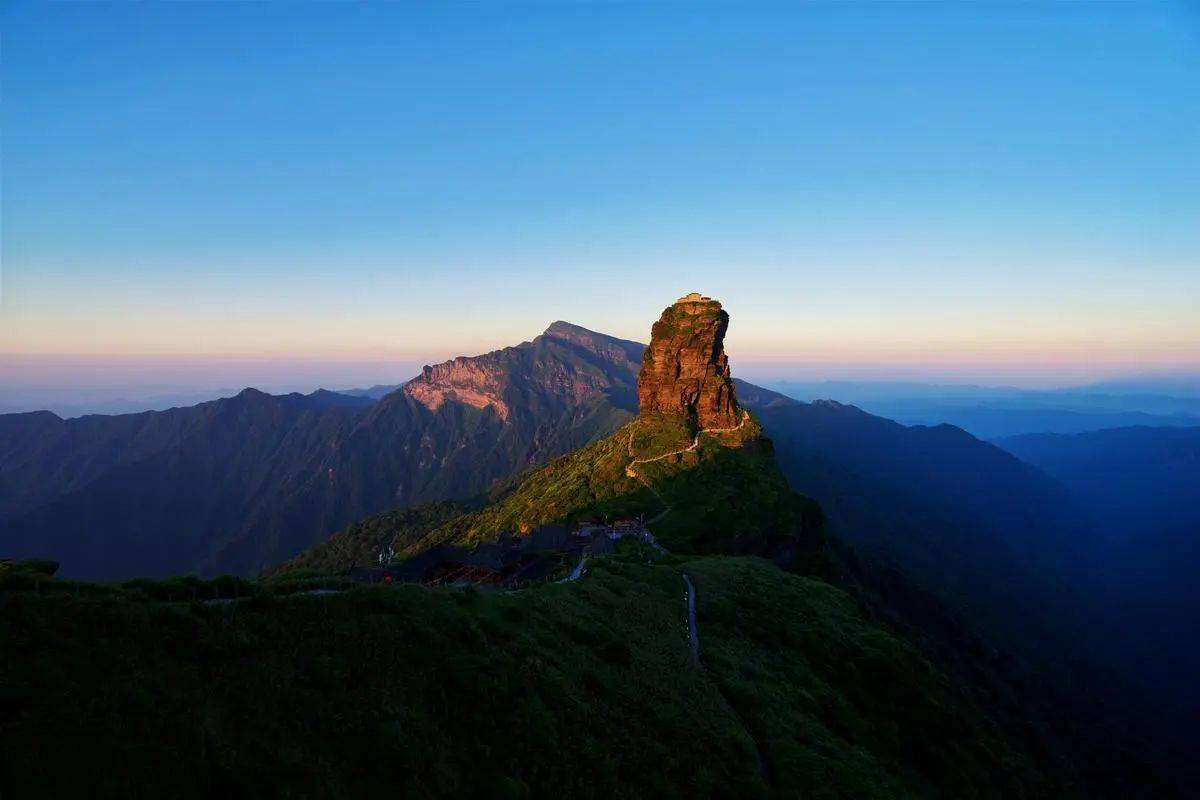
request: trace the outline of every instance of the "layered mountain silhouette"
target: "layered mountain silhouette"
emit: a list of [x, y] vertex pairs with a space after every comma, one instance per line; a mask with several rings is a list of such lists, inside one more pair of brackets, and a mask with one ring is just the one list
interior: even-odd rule
[[235, 397], [169, 411], [63, 420], [49, 413], [0, 415], [0, 554], [57, 558], [67, 575], [107, 578], [192, 572], [252, 574], [278, 563], [350, 521], [385, 508], [480, 493], [503, 480], [611, 432], [634, 416], [636, 374], [642, 346], [559, 322], [533, 341], [476, 357], [439, 364], [377, 402], [330, 392], [276, 397], [249, 388]]
[[[650, 795], [675, 786], [703, 795], [956, 796], [1167, 796], [1169, 789], [1143, 768], [1139, 742], [1112, 731], [1129, 719], [1102, 708], [1119, 683], [1073, 687], [1080, 583], [1067, 569], [1091, 534], [1077, 495], [1039, 469], [952, 426], [908, 428], [835, 402], [802, 403], [733, 379], [722, 343], [729, 318], [715, 300], [690, 294], [663, 311], [648, 348], [558, 322], [530, 343], [437, 365], [379, 399], [331, 392], [275, 397], [248, 389], [236, 397], [167, 412], [65, 421], [47, 413], [0, 417], [0, 554], [55, 557], [77, 574], [259, 573], [308, 548], [268, 581], [139, 580], [100, 588], [51, 580], [45, 564], [0, 561], [0, 585], [12, 593], [0, 635], [22, 654], [8, 668], [15, 712], [3, 738], [22, 781], [66, 789], [106, 780], [111, 753], [142, 752], [123, 732], [151, 724], [159, 734], [126, 770], [153, 787], [180, 773], [208, 788], [323, 786], [353, 794], [394, 781], [397, 762], [414, 793], [455, 794], [549, 786]], [[551, 524], [641, 518], [653, 536], [626, 537], [581, 580], [530, 586], [516, 593], [355, 585], [337, 574], [390, 546], [403, 558], [437, 545], [469, 545]], [[30, 757], [64, 736], [94, 742], [97, 760], [51, 770]], [[95, 667], [97, 698], [86, 714], [64, 715], [79, 675]], [[634, 772], [618, 776], [592, 754], [623, 747]], [[995, 646], [996, 640], [1036, 657], [1033, 672]], [[282, 747], [255, 749], [266, 729]]]
[[[231, 398], [171, 411], [62, 420], [47, 412], [0, 416], [0, 554], [56, 558], [67, 575], [104, 578], [189, 572], [254, 574], [281, 562], [350, 523], [386, 509], [479, 495], [529, 469], [610, 434], [635, 416], [644, 346], [557, 321], [532, 342], [427, 368], [416, 379], [376, 401], [329, 392], [275, 397], [251, 389]], [[821, 502], [836, 532], [928, 575], [951, 552], [974, 553], [997, 574], [1044, 558], [1042, 531], [1058, 530], [1069, 515], [1065, 495], [1049, 479], [992, 446], [953, 428], [905, 428], [846, 406], [796, 403], [776, 393], [735, 380], [736, 401], [719, 363], [712, 362], [710, 413], [724, 420], [738, 401], [758, 415], [794, 488]], [[665, 399], [681, 390], [672, 385], [655, 390]]]
[[[786, 484], [759, 423], [738, 401], [740, 395], [757, 408], [796, 404], [782, 395], [733, 379], [723, 344], [730, 318], [718, 301], [693, 293], [667, 307], [652, 328], [649, 347], [636, 346], [638, 417], [616, 432], [496, 490], [491, 497], [464, 504], [431, 503], [382, 513], [356, 522], [282, 566], [284, 571], [302, 569], [336, 573], [375, 560], [381, 551], [410, 555], [444, 544], [471, 545], [495, 538], [500, 531], [523, 532], [548, 524], [635, 517], [644, 519], [666, 545], [685, 552], [754, 553], [793, 563], [798, 557], [813, 556], [823, 542], [823, 525], [815, 502], [795, 495]], [[472, 404], [491, 407], [496, 397], [474, 387], [488, 385], [487, 379], [473, 383], [464, 377], [481, 371], [463, 358], [459, 367]], [[433, 405], [444, 401], [416, 381], [407, 388]], [[621, 358], [631, 351], [622, 342]]]
[[938, 592], [993, 632], [1003, 632], [1007, 643], [1036, 641], [1070, 628], [1082, 600], [1070, 582], [1061, 580], [1062, 565], [1078, 557], [1091, 543], [1088, 525], [1075, 501], [1061, 484], [1041, 471], [951, 425], [906, 427], [834, 401], [776, 404], [758, 411], [763, 424], [774, 442], [780, 463], [793, 488], [819, 500], [833, 532], [865, 553], [896, 565], [920, 584]]
[[[1195, 620], [1200, 617], [1200, 589], [1195, 585], [1200, 559], [1200, 429], [1138, 426], [1076, 434], [1033, 434], [998, 440], [1000, 446], [1054, 476], [1066, 486], [1089, 517], [1095, 531], [1095, 544], [1083, 557], [1062, 566], [1089, 588], [1092, 658], [1112, 666], [1127, 682], [1138, 685], [1162, 728], [1171, 727], [1181, 752], [1195, 753], [1200, 746], [1200, 691], [1194, 678], [1200, 668], [1200, 635]], [[1200, 780], [1200, 767], [1192, 775]]]
[[[492, 540], [502, 531], [525, 533], [547, 524], [641, 518], [661, 543], [676, 552], [761, 555], [786, 565], [818, 561], [824, 544], [822, 519], [816, 504], [790, 490], [774, 459], [772, 447], [754, 416], [740, 407], [723, 344], [728, 319], [719, 302], [693, 293], [669, 306], [655, 325], [638, 374], [639, 416], [617, 432], [529, 474], [481, 509], [467, 511], [423, 532], [410, 525], [414, 519], [435, 519], [437, 514], [389, 515], [366, 529], [389, 540], [389, 548], [409, 555], [439, 544], [470, 545]], [[317, 558], [301, 558], [302, 564], [327, 568], [335, 565]], [[336, 544], [319, 550], [334, 555], [353, 549]], [[334, 539], [359, 536], [362, 525]]]
[[[650, 347], [628, 346], [629, 364], [640, 361], [637, 391], [642, 415], [626, 429], [566, 457], [498, 493], [484, 509], [416, 507], [359, 520], [291, 565], [334, 570], [369, 561], [390, 545], [411, 554], [438, 543], [468, 544], [495, 536], [502, 529], [522, 530], [544, 524], [620, 513], [656, 518], [665, 503], [639, 486], [639, 480], [670, 465], [677, 475], [658, 489], [691, 497], [651, 527], [688, 551], [777, 553], [780, 543], [757, 538], [780, 508], [765, 500], [762, 508], [724, 495], [739, 474], [783, 472], [791, 488], [819, 504], [829, 531], [870, 559], [895, 567], [960, 611], [1005, 646], [1033, 653], [1046, 641], [1069, 642], [1084, 604], [1077, 582], [1062, 580], [1062, 565], [1077, 560], [1090, 543], [1086, 519], [1067, 490], [1053, 478], [996, 447], [951, 426], [909, 428], [832, 401], [803, 403], [732, 378], [722, 342], [730, 320], [717, 301], [691, 294], [667, 308], [652, 329]], [[695, 438], [697, 449], [625, 471], [631, 457], [645, 458], [690, 447], [698, 429], [730, 429], [741, 421], [745, 408], [753, 412], [748, 451], [698, 447], [708, 436]], [[711, 499], [679, 476], [699, 476], [707, 470], [717, 473]], [[769, 468], [743, 459], [751, 450], [768, 451]], [[470, 402], [485, 407], [495, 402], [479, 392]], [[757, 531], [735, 544], [739, 526]]]

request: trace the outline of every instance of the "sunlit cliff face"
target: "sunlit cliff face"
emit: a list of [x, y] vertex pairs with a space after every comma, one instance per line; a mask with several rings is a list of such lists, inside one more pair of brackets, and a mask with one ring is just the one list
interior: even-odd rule
[[693, 293], [682, 298], [666, 309], [652, 328], [651, 341], [644, 354], [638, 384], [639, 406], [641, 413], [683, 413], [704, 428], [729, 428], [738, 424], [739, 410], [723, 344], [730, 317], [718, 301]]

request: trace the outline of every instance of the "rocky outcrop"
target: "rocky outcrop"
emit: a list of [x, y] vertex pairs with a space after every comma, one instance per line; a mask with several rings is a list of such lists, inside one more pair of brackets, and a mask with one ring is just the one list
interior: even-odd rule
[[475, 358], [461, 357], [433, 366], [425, 366], [421, 375], [404, 385], [403, 392], [435, 412], [446, 400], [453, 400], [478, 408], [492, 407], [503, 421], [507, 419], [509, 410], [501, 395], [507, 378], [497, 358], [485, 356]]
[[520, 345], [472, 357], [462, 357], [424, 368], [422, 373], [403, 387], [401, 392], [434, 412], [448, 402], [455, 402], [481, 409], [492, 408], [501, 421], [510, 422], [510, 410], [513, 406], [533, 413], [561, 411], [562, 404], [578, 406], [610, 398], [621, 408], [633, 409], [633, 379], [642, 348], [639, 344], [618, 339], [560, 321], [552, 324], [542, 335]]
[[641, 414], [682, 413], [702, 428], [731, 428], [737, 425], [741, 416], [723, 342], [730, 318], [718, 301], [693, 293], [678, 300], [665, 310], [653, 327], [650, 345], [644, 351], [638, 385], [639, 410]]

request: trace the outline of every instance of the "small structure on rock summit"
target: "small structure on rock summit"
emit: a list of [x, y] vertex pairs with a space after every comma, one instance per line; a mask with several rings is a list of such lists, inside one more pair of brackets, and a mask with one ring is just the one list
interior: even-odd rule
[[741, 413], [723, 344], [730, 317], [719, 302], [693, 291], [666, 309], [651, 330], [651, 340], [644, 352], [638, 380], [639, 410], [641, 414], [676, 413], [684, 415], [699, 427], [707, 429], [728, 429], [739, 425]]

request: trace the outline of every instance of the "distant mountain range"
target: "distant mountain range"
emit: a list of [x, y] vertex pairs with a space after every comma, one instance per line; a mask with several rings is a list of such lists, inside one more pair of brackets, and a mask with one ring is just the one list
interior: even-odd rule
[[[387, 509], [477, 495], [539, 464], [607, 435], [634, 417], [637, 379], [644, 346], [557, 321], [532, 342], [427, 368], [405, 386], [279, 396], [248, 390], [228, 399], [162, 412], [62, 420], [48, 413], [0, 416], [0, 553], [60, 559], [65, 574], [104, 578], [189, 572], [254, 574], [281, 562], [356, 520]], [[820, 501], [837, 534], [874, 555], [884, 557], [968, 604], [1005, 608], [1045, 600], [1025, 586], [1077, 540], [1081, 522], [1066, 491], [1046, 475], [954, 427], [908, 428], [839, 403], [801, 404], [778, 393], [738, 381], [738, 397], [759, 416], [792, 486]], [[945, 571], [947, 557], [961, 562]]]
[[119, 398], [88, 401], [65, 402], [42, 396], [28, 398], [22, 403], [19, 397], [16, 402], [0, 402], [0, 414], [24, 413], [35, 410], [45, 410], [63, 418], [70, 418], [95, 414], [109, 415], [138, 413], [150, 410], [166, 410], [172, 408], [189, 406], [235, 395], [238, 390], [225, 388], [203, 391], [156, 394], [140, 397]]
[[1046, 390], [892, 382], [857, 382], [843, 381], [809, 382], [767, 381], [768, 386], [795, 399], [805, 401], [828, 399], [855, 405], [867, 411], [907, 425], [953, 424], [983, 439], [1044, 432], [1071, 433], [1134, 425], [1187, 427], [1200, 424], [1200, 392], [1191, 392], [1191, 382], [1180, 379], [1131, 383], [1109, 383], [1077, 388]]
[[1095, 532], [1095, 544], [1077, 568], [1095, 575], [1090, 630], [1095, 642], [1092, 649], [1155, 698], [1156, 713], [1176, 728], [1193, 752], [1200, 747], [1200, 690], [1194, 678], [1200, 670], [1200, 597], [1195, 578], [1200, 572], [1200, 428], [1161, 428], [1133, 427], [1072, 435], [1038, 434], [998, 440], [999, 445], [1060, 480], [1084, 509]]
[[896, 565], [922, 585], [937, 591], [992, 632], [1007, 632], [1006, 644], [1035, 642], [1069, 627], [1070, 611], [1080, 604], [1071, 587], [1056, 579], [1062, 564], [1076, 557], [1086, 537], [1087, 525], [1067, 490], [1043, 472], [953, 426], [906, 427], [846, 405], [825, 401], [774, 405], [758, 411], [764, 427], [773, 440], [780, 464], [792, 487], [820, 502], [832, 532], [867, 553]]
[[63, 420], [48, 412], [0, 416], [0, 551], [8, 555], [48, 556], [62, 561], [63, 573], [100, 579], [191, 572], [252, 574], [279, 562], [353, 520], [390, 507], [476, 494], [507, 478], [605, 435], [631, 418], [636, 409], [636, 369], [642, 346], [557, 322], [531, 342], [429, 368], [415, 380], [378, 400], [332, 392], [274, 397], [248, 388], [234, 397], [167, 411]]

